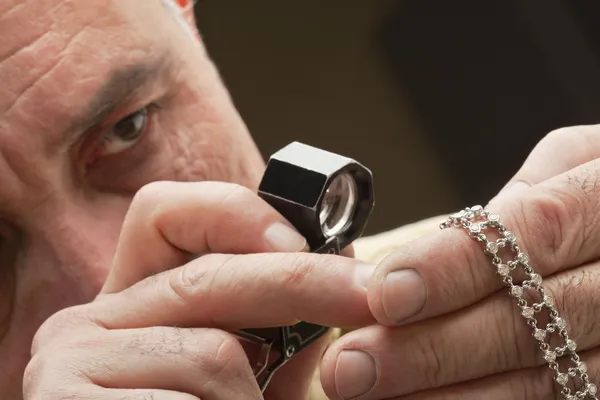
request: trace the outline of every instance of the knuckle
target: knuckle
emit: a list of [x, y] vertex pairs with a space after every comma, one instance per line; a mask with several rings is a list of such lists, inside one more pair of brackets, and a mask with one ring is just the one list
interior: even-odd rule
[[207, 350], [203, 352], [198, 352], [196, 345], [191, 348], [187, 349], [184, 353], [185, 358], [194, 363], [207, 376], [207, 380], [224, 379], [230, 379], [234, 377], [243, 375], [247, 364], [246, 355], [241, 345], [237, 339], [230, 334], [216, 329], [209, 329], [201, 337], [202, 346]]
[[560, 315], [564, 316], [568, 316], [567, 321], [569, 331], [571, 336], [577, 340], [582, 339], [585, 341], [577, 343], [585, 346], [592, 338], [598, 337], [598, 321], [600, 317], [600, 310], [599, 297], [595, 295], [595, 289], [600, 281], [600, 273], [594, 269], [580, 269], [571, 271], [568, 275], [563, 275], [556, 279], [549, 280], [545, 288], [549, 295], [554, 297], [555, 307]]
[[563, 127], [551, 131], [540, 141], [540, 145], [547, 146], [553, 148], [559, 148], [565, 145], [571, 145], [573, 139], [573, 135], [579, 132], [579, 129], [576, 127]]
[[63, 390], [60, 384], [61, 379], [65, 383], [65, 376], [60, 372], [65, 370], [64, 356], [57, 352], [45, 350], [31, 358], [24, 371], [22, 381], [22, 390], [24, 399], [36, 399], [40, 398], [49, 399], [73, 399], [78, 397], [71, 397], [72, 393]]
[[181, 355], [183, 351], [186, 340], [185, 330], [181, 328], [152, 327], [142, 331], [138, 334], [128, 338], [124, 343], [128, 351], [133, 351], [142, 356], [154, 355], [158, 356], [163, 355]]
[[63, 338], [62, 332], [67, 331], [71, 331], [76, 327], [81, 326], [84, 322], [84, 314], [85, 316], [84, 306], [76, 306], [59, 311], [47, 319], [40, 327], [34, 336], [32, 343], [32, 354], [36, 354], [41, 349]]
[[43, 370], [44, 366], [43, 359], [39, 354], [35, 354], [30, 360], [26, 367], [23, 375], [23, 379], [22, 386], [24, 398], [27, 399], [31, 398], [32, 399], [38, 397], [34, 394], [36, 394], [38, 390], [40, 381], [40, 377], [43, 376]]
[[242, 203], [246, 203], [256, 198], [256, 194], [249, 188], [239, 184], [227, 183], [228, 190], [222, 200], [222, 204], [227, 204], [232, 202], [235, 203], [241, 202]]
[[[313, 257], [310, 257], [304, 254], [289, 254], [284, 256], [283, 256], [280, 264], [285, 266], [281, 272], [281, 276], [283, 287], [292, 288], [300, 287], [304, 286], [308, 276], [312, 275], [315, 269], [322, 266], [317, 266], [317, 259]], [[327, 257], [323, 257], [324, 261]]]
[[560, 267], [566, 256], [572, 241], [570, 237], [571, 215], [572, 211], [562, 197], [552, 192], [546, 191], [541, 193], [532, 201], [528, 199], [519, 201], [518, 207], [511, 213], [510, 218], [515, 224], [514, 228], [521, 236], [524, 246], [544, 274], [550, 274]]
[[489, 326], [494, 326], [496, 331], [501, 332], [505, 330], [506, 334], [492, 337], [489, 339], [498, 341], [497, 345], [492, 347], [497, 350], [494, 361], [504, 370], [510, 370], [532, 366], [539, 357], [539, 350], [537, 346], [531, 344], [531, 340], [533, 340], [529, 326], [523, 323], [524, 322], [520, 312], [515, 312], [515, 308], [511, 299], [506, 297], [505, 293], [500, 293], [492, 299], [490, 316], [493, 320], [487, 322], [484, 334], [489, 336]]
[[[215, 254], [211, 254], [202, 257], [201, 260], [195, 260], [173, 271], [168, 281], [170, 289], [180, 301], [187, 304], [194, 303], [201, 301], [201, 297], [209, 297], [213, 288], [217, 286], [212, 284], [215, 280], [218, 274], [225, 274], [230, 273], [229, 268], [229, 263], [236, 257], [235, 255]], [[209, 304], [204, 304], [205, 308]]]
[[566, 158], [564, 156], [558, 161], [565, 163], [567, 167], [571, 168], [584, 162], [591, 160], [600, 156], [600, 146], [598, 141], [598, 137], [600, 132], [600, 125], [580, 125], [560, 128], [552, 131], [545, 136], [539, 143], [536, 150], [541, 148], [544, 154], [555, 154], [565, 148], [570, 148]]
[[569, 205], [572, 221], [572, 225], [580, 227], [582, 229], [572, 229], [576, 239], [573, 244], [572, 249], [577, 252], [592, 248], [597, 240], [598, 226], [600, 222], [600, 213], [597, 212], [600, 208], [600, 196], [597, 195], [600, 190], [600, 167], [595, 160], [590, 163], [578, 166], [569, 172], [566, 177], [567, 183], [565, 190], [559, 194]]
[[480, 299], [488, 295], [489, 279], [489, 275], [481, 273], [481, 266], [488, 262], [478, 243], [476, 243], [467, 235], [460, 235], [460, 237], [454, 237], [450, 240], [446, 241], [443, 245], [448, 247], [446, 251], [437, 251], [430, 254], [427, 262], [434, 264], [447, 262], [443, 259], [447, 257], [446, 252], [452, 252], [452, 247], [460, 248], [465, 250], [458, 253], [460, 258], [455, 260], [455, 265], [464, 265], [468, 278], [472, 285], [464, 285], [465, 275], [458, 273], [455, 269], [447, 268], [432, 269], [432, 273], [439, 275], [436, 280], [438, 282], [444, 282], [444, 285], [440, 285], [441, 295], [445, 299], [450, 299], [454, 297], [457, 290], [460, 290], [467, 299]]
[[539, 146], [550, 148], [552, 150], [561, 149], [566, 147], [570, 149], [570, 152], [575, 152], [573, 160], [575, 162], [582, 160], [587, 160], [595, 158], [600, 154], [600, 146], [598, 143], [598, 138], [600, 131], [600, 125], [581, 125], [577, 126], [564, 127], [554, 130], [547, 134], [540, 142]]
[[415, 369], [414, 376], [421, 376], [426, 386], [442, 386], [454, 379], [452, 375], [458, 369], [451, 363], [458, 358], [450, 354], [446, 354], [448, 350], [447, 344], [441, 336], [435, 334], [418, 335], [413, 342], [414, 347], [411, 353], [416, 357], [414, 365]]

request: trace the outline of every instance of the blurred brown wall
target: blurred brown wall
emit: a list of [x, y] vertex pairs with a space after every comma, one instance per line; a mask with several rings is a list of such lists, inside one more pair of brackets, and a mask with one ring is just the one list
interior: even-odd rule
[[217, 64], [240, 112], [244, 118], [265, 157], [290, 141], [297, 140], [357, 159], [373, 170], [375, 180], [377, 206], [368, 232], [374, 233], [441, 212], [447, 212], [459, 206], [453, 186], [411, 112], [410, 104], [399, 92], [375, 39], [375, 31], [395, 1], [389, 0], [365, 1], [351, 0], [287, 2], [268, 0], [257, 2], [238, 0], [203, 0], [197, 6], [198, 23], [209, 51]]

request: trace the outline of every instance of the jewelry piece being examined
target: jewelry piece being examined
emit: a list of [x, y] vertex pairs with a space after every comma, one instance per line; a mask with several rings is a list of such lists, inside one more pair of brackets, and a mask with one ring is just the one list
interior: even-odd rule
[[[465, 229], [471, 237], [484, 245], [484, 253], [490, 257], [498, 275], [509, 289], [509, 294], [516, 299], [521, 314], [533, 331], [532, 335], [538, 342], [544, 359], [555, 374], [554, 379], [561, 388], [561, 392], [564, 400], [596, 399], [597, 386], [589, 381], [586, 362], [581, 361], [576, 351], [577, 346], [574, 340], [569, 338], [565, 319], [561, 317], [555, 307], [553, 298], [548, 295], [542, 285], [542, 277], [534, 271], [530, 264], [528, 255], [521, 251], [517, 243], [516, 235], [507, 229], [500, 221], [499, 215], [487, 211], [481, 206], [473, 206], [452, 215], [440, 225], [441, 230], [452, 227]], [[545, 309], [548, 313], [550, 322], [544, 326], [540, 326], [536, 316]], [[503, 247], [507, 248], [516, 256], [511, 260], [503, 261], [498, 254]], [[567, 355], [570, 359], [570, 365], [563, 373], [557, 359]], [[514, 273], [518, 273], [517, 268], [524, 272], [525, 279], [520, 283], [515, 283]], [[561, 345], [552, 348], [549, 341], [553, 336], [560, 339]], [[490, 240], [484, 232], [495, 232], [499, 237], [495, 240]], [[572, 392], [569, 383], [573, 384], [576, 391]], [[530, 298], [532, 302], [527, 302], [526, 297]]]

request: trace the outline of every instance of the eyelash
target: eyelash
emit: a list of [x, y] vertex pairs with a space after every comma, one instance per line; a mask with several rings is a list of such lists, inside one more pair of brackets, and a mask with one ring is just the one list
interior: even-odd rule
[[[152, 103], [140, 108], [117, 121], [107, 129], [102, 129], [100, 133], [96, 135], [91, 153], [89, 155], [85, 164], [87, 170], [93, 169], [97, 165], [101, 164], [103, 161], [115, 158], [120, 158], [127, 154], [137, 151], [146, 141], [153, 131], [154, 122], [156, 110], [161, 108], [159, 106], [153, 103]], [[145, 109], [147, 110], [145, 124], [137, 140], [129, 147], [119, 152], [111, 154], [102, 154], [102, 150], [109, 143], [107, 138], [111, 133], [110, 131], [120, 122]]]

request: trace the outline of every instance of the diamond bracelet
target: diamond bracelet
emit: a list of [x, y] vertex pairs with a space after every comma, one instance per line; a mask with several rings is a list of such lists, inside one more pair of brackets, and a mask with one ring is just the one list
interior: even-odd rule
[[[533, 336], [538, 342], [543, 358], [548, 364], [549, 368], [554, 371], [554, 379], [561, 388], [560, 392], [565, 400], [596, 399], [597, 388], [595, 384], [590, 382], [587, 373], [587, 366], [579, 357], [576, 351], [577, 347], [575, 341], [569, 338], [566, 321], [559, 314], [555, 307], [553, 298], [547, 294], [542, 284], [542, 276], [536, 273], [530, 264], [528, 255], [521, 251], [517, 243], [517, 237], [501, 223], [499, 215], [489, 212], [481, 206], [474, 206], [463, 210], [448, 217], [446, 221], [439, 225], [441, 229], [455, 227], [465, 229], [471, 237], [484, 245], [484, 253], [490, 257], [498, 275], [509, 289], [509, 294], [516, 299], [516, 303], [527, 323], [533, 330]], [[540, 324], [535, 317], [545, 309], [551, 321], [544, 326]], [[503, 261], [498, 254], [505, 247], [514, 254], [513, 260]], [[567, 355], [570, 359], [570, 365], [563, 373], [557, 359]], [[517, 273], [517, 268], [523, 271], [526, 277], [520, 284], [516, 283], [513, 273]], [[562, 344], [552, 349], [550, 342], [553, 337], [558, 337]], [[495, 240], [489, 240], [485, 232], [496, 232], [499, 237]], [[531, 297], [534, 301], [528, 302], [524, 297]], [[577, 390], [573, 393], [570, 382]]]

